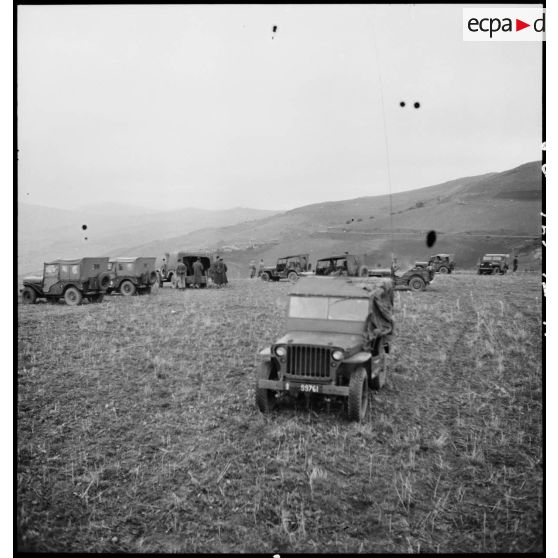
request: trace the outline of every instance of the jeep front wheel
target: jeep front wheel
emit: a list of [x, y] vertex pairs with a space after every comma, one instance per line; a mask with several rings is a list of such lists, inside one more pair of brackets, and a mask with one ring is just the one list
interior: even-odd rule
[[348, 415], [350, 420], [357, 421], [361, 421], [365, 416], [368, 404], [368, 388], [367, 373], [365, 367], [358, 367], [351, 375], [349, 385], [348, 408]]
[[271, 362], [268, 361], [261, 364], [255, 391], [256, 403], [259, 409], [263, 413], [269, 413], [273, 408], [275, 401], [275, 391], [268, 389], [259, 387], [259, 380], [265, 380], [274, 379], [275, 375]]
[[288, 275], [288, 279], [291, 283], [295, 283], [298, 279], [299, 278], [297, 273], [295, 271], [291, 271]]
[[449, 272], [449, 268], [445, 266], [441, 266], [439, 269], [439, 272], [443, 274], [448, 274]]
[[66, 304], [73, 306], [81, 304], [83, 297], [82, 293], [77, 288], [73, 287], [68, 287], [64, 294], [64, 299]]
[[409, 286], [411, 290], [415, 291], [419, 291], [424, 290], [426, 285], [424, 280], [420, 277], [416, 276], [409, 281]]
[[22, 303], [25, 304], [32, 304], [36, 302], [37, 296], [36, 292], [31, 288], [26, 286], [23, 290], [22, 295]]
[[120, 292], [125, 296], [130, 296], [136, 293], [136, 288], [134, 284], [130, 281], [126, 280], [121, 283], [120, 290]]
[[270, 281], [270, 277], [269, 273], [265, 272], [264, 271], [261, 275], [261, 278], [262, 280], [267, 282]]

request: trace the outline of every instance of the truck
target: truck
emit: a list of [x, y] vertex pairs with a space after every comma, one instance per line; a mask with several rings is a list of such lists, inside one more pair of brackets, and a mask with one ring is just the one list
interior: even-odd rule
[[167, 252], [161, 259], [157, 272], [160, 287], [163, 287], [164, 283], [170, 283], [174, 287], [176, 284], [176, 269], [178, 262], [182, 261], [186, 266], [187, 270], [186, 281], [186, 286], [194, 284], [193, 264], [199, 257], [204, 269], [204, 274], [202, 278], [202, 282], [199, 286], [204, 289], [207, 285], [208, 272], [211, 265], [211, 257], [209, 252], [205, 251], [198, 251], [182, 250], [177, 252]]
[[115, 292], [127, 296], [138, 294], [150, 293], [152, 286], [158, 282], [158, 276], [155, 270], [156, 257], [118, 257], [109, 259], [108, 269], [111, 274], [111, 280], [107, 292], [110, 293]]
[[479, 275], [486, 274], [504, 274], [508, 272], [510, 255], [508, 254], [485, 254], [479, 262], [477, 272]]
[[368, 276], [368, 269], [366, 265], [364, 265], [363, 257], [352, 254], [346, 253], [342, 255], [325, 257], [318, 260], [315, 269], [315, 274], [319, 276], [335, 275], [352, 276], [364, 277]]
[[110, 284], [111, 277], [108, 267], [109, 257], [86, 257], [81, 259], [65, 260], [60, 259], [44, 263], [43, 276], [28, 276], [23, 278], [22, 303], [27, 304], [36, 303], [38, 299], [45, 299], [49, 301], [56, 302], [63, 299], [66, 304], [71, 306], [80, 305], [85, 298], [94, 303], [100, 303]]

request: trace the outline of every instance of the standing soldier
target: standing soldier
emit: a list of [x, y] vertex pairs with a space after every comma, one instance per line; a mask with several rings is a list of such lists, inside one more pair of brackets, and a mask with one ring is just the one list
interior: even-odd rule
[[260, 277], [261, 276], [265, 266], [263, 258], [261, 258], [259, 263], [258, 270], [258, 277]]
[[199, 257], [198, 257], [194, 263], [193, 266], [193, 271], [194, 279], [193, 281], [196, 288], [200, 288], [200, 285], [203, 283], [204, 269]]
[[256, 261], [253, 259], [252, 259], [249, 264], [250, 274], [250, 278], [254, 278], [256, 275]]
[[513, 272], [516, 272], [518, 268], [518, 257], [515, 255], [513, 259]]
[[185, 289], [186, 287], [186, 277], [187, 269], [185, 263], [181, 261], [177, 264], [176, 272], [178, 279], [177, 288], [181, 289]]
[[225, 263], [221, 257], [220, 260], [222, 268], [222, 280], [224, 285], [228, 284], [228, 282], [227, 273], [228, 269]]

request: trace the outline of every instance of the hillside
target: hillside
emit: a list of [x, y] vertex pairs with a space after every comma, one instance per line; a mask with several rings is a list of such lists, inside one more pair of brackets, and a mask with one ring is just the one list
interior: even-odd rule
[[[508, 171], [458, 179], [434, 186], [394, 194], [392, 198], [393, 222], [393, 251], [401, 265], [407, 265], [418, 259], [423, 259], [431, 252], [455, 252], [459, 267], [473, 267], [482, 252], [507, 252], [518, 251], [522, 265], [539, 267], [540, 242], [533, 238], [540, 234], [542, 188], [540, 162], [531, 162]], [[391, 258], [389, 195], [308, 205], [255, 221], [217, 228], [206, 228], [162, 241], [158, 240], [131, 246], [131, 251], [157, 254], [182, 248], [222, 249], [234, 272], [242, 276], [250, 259], [263, 257], [267, 263], [290, 253], [309, 252], [313, 260], [332, 253], [347, 251], [367, 254], [367, 263], [371, 265], [388, 265]], [[425, 246], [425, 235], [428, 230], [436, 230], [439, 240], [431, 250]]]
[[[519, 252], [521, 266], [540, 267], [540, 217], [542, 194], [540, 163], [535, 161], [507, 171], [463, 178], [428, 187], [394, 194], [392, 198], [392, 227], [390, 223], [390, 200], [388, 195], [365, 197], [349, 200], [313, 204], [281, 213], [239, 208], [223, 211], [211, 211], [190, 208], [168, 212], [137, 213], [138, 209], [120, 207], [116, 216], [113, 206], [105, 204], [72, 212], [20, 203], [18, 207], [18, 270], [20, 274], [40, 270], [43, 261], [53, 258], [92, 255], [161, 255], [165, 252], [181, 249], [204, 249], [223, 252], [234, 276], [246, 276], [249, 259], [262, 258], [269, 263], [286, 254], [308, 252], [312, 260], [338, 252], [347, 251], [364, 254], [369, 265], [389, 265], [392, 250], [401, 265], [408, 265], [432, 252], [455, 252], [459, 268], [473, 267], [482, 252]], [[426, 232], [433, 229], [438, 233], [438, 241], [432, 249], [427, 248], [424, 241]]]
[[138, 253], [128, 251], [129, 247], [139, 243], [146, 243], [156, 238], [160, 241], [190, 232], [208, 226], [225, 226], [244, 222], [274, 214], [273, 211], [243, 208], [215, 211], [192, 208], [178, 209], [173, 211], [161, 212], [119, 204], [97, 204], [82, 207], [77, 212], [22, 203], [18, 203], [18, 270], [19, 274], [40, 270], [44, 261], [57, 258], [68, 258], [92, 255], [117, 255]]

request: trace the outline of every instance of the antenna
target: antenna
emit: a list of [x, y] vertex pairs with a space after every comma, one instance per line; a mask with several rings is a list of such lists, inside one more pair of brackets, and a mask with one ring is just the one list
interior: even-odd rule
[[387, 170], [388, 177], [389, 199], [390, 221], [390, 244], [392, 267], [393, 267], [394, 258], [393, 243], [393, 218], [392, 195], [391, 180], [390, 163], [387, 128], [383, 92], [383, 84], [382, 82], [380, 66], [376, 41], [376, 35], [374, 23], [374, 19], [372, 19], [373, 42], [379, 81], [381, 102], [383, 126], [384, 140], [386, 156]]

